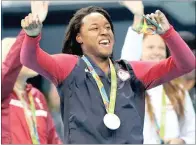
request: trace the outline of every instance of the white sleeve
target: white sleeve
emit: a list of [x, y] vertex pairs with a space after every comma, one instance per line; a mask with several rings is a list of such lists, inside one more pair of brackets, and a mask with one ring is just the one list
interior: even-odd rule
[[142, 51], [143, 34], [139, 34], [133, 30], [132, 31], [132, 27], [129, 27], [128, 30], [124, 43], [121, 54], [121, 59], [124, 59], [128, 61], [139, 61], [141, 57]]
[[184, 116], [185, 114], [184, 118], [180, 119], [179, 123], [180, 127], [180, 138], [184, 140], [186, 144], [195, 144], [195, 113], [191, 99], [189, 94], [187, 93], [189, 92], [186, 92], [185, 101], [184, 107], [185, 105]]

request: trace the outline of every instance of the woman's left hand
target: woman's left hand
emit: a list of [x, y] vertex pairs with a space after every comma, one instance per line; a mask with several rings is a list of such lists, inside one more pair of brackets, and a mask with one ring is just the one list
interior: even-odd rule
[[155, 22], [160, 25], [162, 29], [160, 29], [162, 30], [158, 29], [158, 33], [161, 34], [163, 34], [168, 31], [170, 27], [170, 23], [169, 23], [167, 18], [166, 17], [160, 10], [156, 10], [155, 13], [147, 14], [146, 16], [148, 17]]

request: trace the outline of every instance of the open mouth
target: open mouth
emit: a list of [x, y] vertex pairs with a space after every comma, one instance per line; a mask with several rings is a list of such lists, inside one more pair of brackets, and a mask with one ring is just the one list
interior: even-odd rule
[[99, 44], [103, 47], [107, 47], [110, 46], [110, 40], [108, 39], [104, 39], [100, 41], [99, 40]]
[[151, 57], [150, 60], [153, 61], [160, 61], [164, 59], [165, 58], [159, 57]]

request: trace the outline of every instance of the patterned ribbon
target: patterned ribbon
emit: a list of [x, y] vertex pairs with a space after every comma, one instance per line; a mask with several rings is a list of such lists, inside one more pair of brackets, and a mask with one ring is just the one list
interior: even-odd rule
[[105, 106], [105, 108], [108, 114], [109, 113], [114, 113], [116, 99], [117, 83], [117, 78], [115, 69], [113, 64], [111, 60], [109, 59], [111, 75], [111, 87], [110, 98], [110, 102], [108, 97], [107, 95], [103, 84], [100, 78], [97, 74], [95, 70], [89, 61], [84, 55], [82, 58], [87, 65], [87, 66], [93, 77], [96, 82], [97, 85], [99, 89], [100, 93], [102, 97], [103, 102]]
[[32, 141], [33, 144], [40, 144], [39, 136], [38, 133], [37, 128], [37, 124], [35, 110], [35, 106], [32, 94], [29, 92], [28, 94], [30, 103], [31, 113], [30, 115], [29, 112], [28, 106], [27, 102], [24, 100], [23, 96], [18, 95], [18, 96], [24, 107], [25, 118], [28, 125]]
[[135, 31], [140, 34], [141, 33], [149, 35], [153, 35], [157, 33], [156, 32], [157, 28], [153, 25], [151, 25], [147, 24], [145, 17], [142, 22], [135, 28], [137, 29], [132, 29]]

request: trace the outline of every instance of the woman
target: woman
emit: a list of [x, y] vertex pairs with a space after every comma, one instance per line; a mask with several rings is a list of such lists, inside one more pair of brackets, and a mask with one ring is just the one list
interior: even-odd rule
[[[185, 89], [182, 84], [182, 78], [179, 78], [154, 88], [147, 91], [146, 98], [146, 110], [144, 124], [144, 144], [159, 144], [162, 142], [160, 141], [171, 144], [173, 143], [176, 144], [195, 144], [195, 115], [190, 97], [188, 93]], [[148, 35], [138, 34], [131, 29], [137, 26], [143, 20], [142, 17], [137, 17], [143, 15], [143, 6], [142, 2], [136, 1], [137, 5], [130, 1], [123, 1], [123, 3], [129, 10], [133, 12], [135, 19], [137, 18], [138, 22], [134, 21], [132, 27], [129, 28], [122, 51], [121, 59], [136, 60], [148, 61], [152, 61], [159, 62], [165, 59], [167, 55], [167, 49], [164, 40], [158, 35]], [[132, 57], [130, 54], [134, 49], [136, 57]], [[132, 7], [135, 7], [134, 12]], [[165, 110], [163, 107], [164, 105], [166, 108]], [[161, 113], [162, 108], [164, 112]]]
[[20, 52], [22, 43], [26, 32], [22, 31], [17, 38], [17, 42], [15, 38], [6, 38], [2, 40], [2, 55], [3, 53], [2, 72], [2, 105], [1, 109], [2, 113], [2, 133], [1, 138], [3, 144], [46, 144], [60, 144], [62, 143], [56, 132], [56, 130], [51, 116], [48, 110], [47, 104], [45, 99], [42, 93], [31, 85], [26, 83], [26, 80], [35, 76], [37, 76], [37, 73], [23, 66], [20, 62]]
[[[192, 53], [175, 31], [169, 24], [166, 18], [162, 12], [158, 11], [155, 14], [156, 17], [160, 17], [164, 23], [163, 37], [168, 43], [169, 47], [173, 53], [172, 57], [157, 64], [146, 62], [133, 62], [127, 63], [124, 61], [114, 61], [110, 59], [113, 49], [114, 40], [113, 25], [109, 15], [105, 10], [99, 7], [90, 6], [77, 11], [71, 20], [67, 28], [63, 51], [66, 54], [50, 55], [43, 51], [39, 46], [40, 35], [42, 24], [37, 17], [36, 20], [30, 13], [21, 23], [26, 34], [21, 53], [21, 63], [30, 68], [36, 71], [54, 83], [58, 89], [59, 95], [61, 98], [61, 108], [64, 125], [65, 143], [143, 143], [143, 136], [144, 98], [143, 94], [145, 89], [149, 89], [190, 71], [195, 68], [193, 62], [195, 58]], [[179, 53], [186, 56], [179, 60]], [[159, 69], [166, 70], [160, 73]]]
[[[2, 41], [2, 83], [1, 81], [2, 89], [1, 105], [2, 116], [2, 120], [1, 124], [2, 128], [1, 136], [2, 144], [60, 144], [62, 143], [58, 136], [51, 116], [48, 110], [47, 104], [45, 98], [42, 93], [31, 85], [26, 83], [26, 80], [33, 77], [37, 75], [37, 73], [30, 69], [24, 66], [20, 62], [20, 53], [21, 49], [25, 36], [25, 32], [21, 31], [17, 38], [4, 38]], [[43, 11], [43, 8], [39, 8], [40, 11]], [[32, 5], [31, 5], [34, 10], [36, 8]]]

